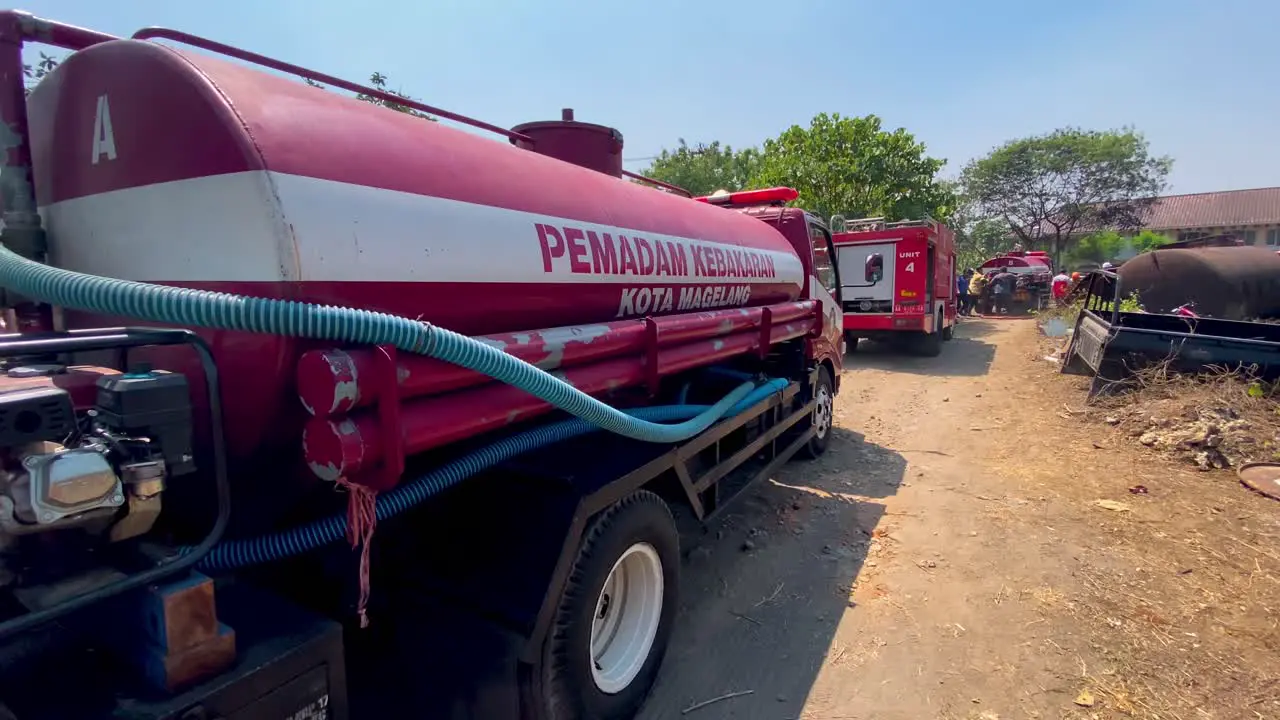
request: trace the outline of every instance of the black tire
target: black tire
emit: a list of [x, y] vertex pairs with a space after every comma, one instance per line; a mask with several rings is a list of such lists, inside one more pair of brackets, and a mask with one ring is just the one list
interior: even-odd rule
[[[678, 532], [671, 511], [661, 497], [642, 489], [627, 496], [598, 515], [587, 530], [562, 595], [542, 653], [541, 667], [536, 669], [532, 690], [526, 697], [527, 714], [539, 720], [621, 720], [632, 718], [640, 709], [651, 688], [670, 639], [678, 604], [680, 552]], [[648, 545], [660, 559], [663, 584], [658, 625], [650, 649], [638, 673], [622, 689], [610, 694], [602, 691], [593, 675], [591, 639], [593, 621], [607, 579], [623, 555], [637, 545]]]
[[[943, 328], [941, 332], [943, 341], [951, 341], [954, 337], [954, 331], [955, 325], [953, 324]], [[940, 315], [940, 322], [945, 322], [945, 318]]]
[[815, 459], [825, 453], [829, 443], [833, 421], [834, 397], [834, 384], [831, 372], [823, 365], [819, 370], [817, 384], [814, 389], [814, 397], [818, 399], [814, 409], [814, 414], [807, 422], [809, 426], [815, 427], [815, 433], [800, 451], [800, 455], [809, 459]]
[[915, 337], [915, 350], [917, 354], [926, 357], [936, 357], [940, 355], [942, 349], [943, 335], [940, 328], [942, 320], [941, 312], [939, 313], [935, 331], [931, 333], [921, 333]]
[[846, 332], [844, 336], [845, 348], [845, 354], [857, 353], [860, 338], [854, 335], [850, 332]]

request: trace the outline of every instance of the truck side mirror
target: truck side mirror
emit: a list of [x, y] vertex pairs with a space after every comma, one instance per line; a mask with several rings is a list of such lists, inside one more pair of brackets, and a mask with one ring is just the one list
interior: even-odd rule
[[877, 283], [883, 279], [883, 256], [879, 253], [874, 253], [867, 256], [865, 261], [864, 270], [865, 281], [872, 284]]

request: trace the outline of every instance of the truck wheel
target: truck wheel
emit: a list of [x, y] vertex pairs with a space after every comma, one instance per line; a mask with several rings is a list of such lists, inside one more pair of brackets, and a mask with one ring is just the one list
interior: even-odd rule
[[844, 336], [846, 354], [855, 353], [857, 351], [860, 338], [854, 335], [850, 332], [846, 332]]
[[544, 650], [539, 686], [533, 694], [539, 720], [620, 720], [633, 717], [641, 707], [655, 679], [670, 636], [677, 607], [679, 576], [679, 536], [667, 503], [653, 493], [642, 490], [625, 497], [600, 514], [588, 528], [562, 595]]
[[942, 317], [939, 313], [935, 331], [931, 333], [921, 333], [916, 336], [915, 341], [915, 349], [918, 354], [927, 357], [935, 357], [941, 354], [942, 347], [943, 335], [941, 329]]
[[800, 451], [803, 456], [810, 459], [816, 459], [825, 452], [829, 443], [833, 421], [834, 395], [834, 384], [830, 371], [824, 366], [819, 369], [818, 380], [814, 390], [815, 405], [813, 415], [809, 422], [814, 429], [814, 433], [807, 444]]
[[943, 328], [941, 332], [943, 341], [951, 341], [954, 337], [954, 333], [955, 325], [953, 324]]

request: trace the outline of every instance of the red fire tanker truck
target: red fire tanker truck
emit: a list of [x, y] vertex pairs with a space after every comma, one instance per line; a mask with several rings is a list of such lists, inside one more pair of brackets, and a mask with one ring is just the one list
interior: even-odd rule
[[951, 339], [957, 318], [954, 234], [948, 227], [930, 219], [916, 221], [886, 222], [881, 217], [848, 221], [837, 215], [832, 223], [840, 273], [846, 349], [854, 352], [862, 338], [908, 344], [921, 355], [936, 356], [941, 352], [942, 342]]
[[[786, 189], [730, 195], [721, 208], [623, 179], [621, 134], [566, 117], [507, 130], [184, 33], [151, 27], [126, 40], [10, 11], [0, 13], [0, 116], [6, 128], [0, 282], [9, 333], [0, 342], [0, 717], [51, 718], [629, 718], [643, 703], [672, 631], [679, 581], [679, 518], [695, 523], [714, 517], [743, 488], [797, 454], [825, 450], [841, 368], [840, 289], [828, 230], [816, 217], [783, 205]], [[74, 50], [24, 101], [21, 49], [27, 40]], [[395, 102], [498, 134], [502, 143], [304, 84], [299, 78]]]
[[[1051, 260], [1047, 252], [1014, 250], [989, 259], [980, 266], [979, 271], [989, 278], [1003, 272], [1011, 273], [1018, 281], [1011, 296], [1009, 311], [1016, 313], [1026, 313], [1043, 310], [1050, 305], [1052, 294], [1052, 278], [1053, 274]], [[979, 311], [985, 313], [991, 310], [990, 305], [983, 307], [979, 301]]]

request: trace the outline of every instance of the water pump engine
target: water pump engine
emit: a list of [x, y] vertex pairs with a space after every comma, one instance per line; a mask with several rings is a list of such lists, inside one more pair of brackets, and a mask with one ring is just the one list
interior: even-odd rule
[[[191, 408], [186, 378], [181, 375], [143, 369], [124, 374], [99, 369], [93, 386], [83, 380], [96, 374], [57, 365], [11, 367], [0, 380], [0, 546], [8, 550], [20, 536], [77, 528], [116, 543], [149, 532], [160, 512], [160, 499], [170, 477], [193, 472]], [[78, 408], [73, 393], [90, 402]]]

